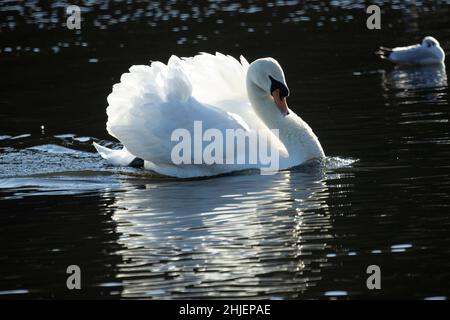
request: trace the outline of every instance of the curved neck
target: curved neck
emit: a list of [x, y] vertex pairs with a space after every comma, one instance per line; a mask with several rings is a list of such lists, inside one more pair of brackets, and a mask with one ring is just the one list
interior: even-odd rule
[[248, 98], [256, 114], [265, 124], [270, 129], [279, 129], [279, 138], [286, 148], [290, 157], [301, 158], [305, 160], [316, 157], [323, 157], [324, 153], [319, 141], [308, 125], [300, 117], [290, 110], [290, 114], [285, 118], [278, 109], [272, 97], [256, 85], [247, 77], [246, 82]]
[[246, 84], [248, 97], [251, 104], [255, 112], [258, 116], [266, 125], [270, 129], [280, 129], [280, 138], [282, 141], [281, 133], [281, 129], [286, 126], [287, 119], [282, 116], [282, 115], [276, 106], [274, 101], [272, 97], [265, 91], [254, 84], [254, 82], [247, 77]]

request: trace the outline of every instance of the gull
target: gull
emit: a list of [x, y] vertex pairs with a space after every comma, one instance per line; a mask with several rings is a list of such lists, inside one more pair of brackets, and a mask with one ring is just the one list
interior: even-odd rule
[[375, 54], [379, 56], [380, 58], [385, 59], [397, 64], [404, 65], [426, 65], [443, 63], [445, 59], [445, 54], [438, 41], [433, 37], [427, 35], [420, 44], [412, 45], [411, 46], [391, 48], [381, 47], [379, 49]]

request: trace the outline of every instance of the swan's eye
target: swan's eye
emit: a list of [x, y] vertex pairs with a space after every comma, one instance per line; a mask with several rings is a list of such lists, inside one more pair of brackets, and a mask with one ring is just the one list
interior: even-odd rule
[[282, 83], [281, 82], [274, 79], [273, 77], [269, 76], [270, 81], [271, 79], [271, 84], [270, 93], [274, 92], [275, 90], [280, 89], [280, 98], [282, 99], [285, 97], [289, 96], [289, 91], [287, 87]]

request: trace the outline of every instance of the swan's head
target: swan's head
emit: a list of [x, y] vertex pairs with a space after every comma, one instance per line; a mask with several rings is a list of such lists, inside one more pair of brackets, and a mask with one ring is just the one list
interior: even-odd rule
[[428, 48], [438, 47], [440, 46], [438, 41], [433, 37], [429, 36], [426, 36], [422, 41], [422, 46]]
[[251, 63], [247, 72], [247, 79], [254, 85], [268, 95], [272, 96], [275, 104], [283, 116], [287, 116], [289, 113], [288, 107], [286, 101], [286, 97], [289, 96], [289, 90], [287, 86], [283, 70], [277, 61], [272, 58], [260, 58]]

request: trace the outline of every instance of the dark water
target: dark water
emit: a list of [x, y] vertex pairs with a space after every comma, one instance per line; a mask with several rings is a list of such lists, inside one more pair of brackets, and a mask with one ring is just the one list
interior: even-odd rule
[[[397, 68], [376, 59], [372, 52], [381, 44], [388, 46], [412, 44], [428, 34], [437, 37], [445, 51], [450, 47], [449, 1], [379, 2], [383, 11], [381, 32], [365, 29], [365, 1], [249, 1], [245, 4], [225, 1], [175, 2], [82, 1], [82, 30], [75, 31], [64, 28], [66, 1], [0, 1], [0, 265], [0, 298], [302, 298], [449, 298], [450, 275], [450, 151], [448, 87], [445, 67]], [[166, 61], [171, 54], [190, 56], [202, 51], [244, 55], [250, 60], [271, 55], [283, 65], [291, 91], [290, 106], [315, 130], [329, 159], [271, 176], [239, 174], [203, 180], [180, 181], [158, 177], [139, 168], [113, 168], [93, 152], [92, 141], [115, 145], [105, 131], [107, 94], [131, 64], [145, 64], [152, 60]], [[78, 264], [82, 271], [82, 291], [66, 290], [66, 266]], [[366, 267], [376, 264], [382, 269], [382, 290], [366, 289]]]

